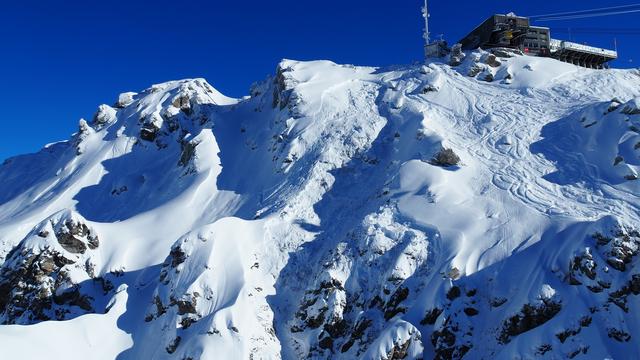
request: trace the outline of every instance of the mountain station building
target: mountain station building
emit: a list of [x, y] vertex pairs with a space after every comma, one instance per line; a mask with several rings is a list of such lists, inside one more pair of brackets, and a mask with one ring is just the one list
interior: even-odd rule
[[519, 16], [512, 13], [505, 15], [496, 14], [490, 17], [478, 26], [462, 39], [459, 42], [464, 50], [499, 48], [506, 48], [517, 49], [528, 55], [550, 57], [566, 62], [589, 68], [601, 69], [607, 67], [608, 62], [617, 58], [617, 51], [584, 45], [567, 41], [552, 39], [549, 27], [532, 26], [529, 18]]

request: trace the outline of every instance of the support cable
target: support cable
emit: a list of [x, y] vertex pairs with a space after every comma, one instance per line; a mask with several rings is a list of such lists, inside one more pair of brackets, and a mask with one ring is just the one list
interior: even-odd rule
[[575, 11], [554, 13], [548, 14], [529, 16], [530, 19], [541, 18], [554, 17], [583, 14], [595, 12], [601, 12], [606, 11], [627, 9], [640, 7], [640, 3], [631, 4], [618, 6], [605, 7], [585, 10], [581, 10]]
[[598, 13], [587, 14], [583, 14], [568, 16], [560, 16], [554, 17], [538, 18], [534, 20], [540, 22], [549, 21], [557, 21], [568, 20], [583, 19], [597, 17], [617, 15], [627, 14], [634, 13], [640, 13], [640, 9], [633, 9], [635, 10], [614, 11]]

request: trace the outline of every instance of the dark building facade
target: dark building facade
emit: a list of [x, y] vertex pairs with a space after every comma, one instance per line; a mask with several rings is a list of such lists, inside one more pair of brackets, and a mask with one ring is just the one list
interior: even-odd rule
[[473, 50], [479, 48], [486, 49], [499, 47], [517, 49], [528, 55], [551, 57], [585, 67], [602, 68], [608, 61], [618, 58], [615, 51], [586, 46], [566, 41], [560, 41], [551, 39], [550, 29], [546, 27], [531, 26], [529, 18], [511, 14], [504, 15], [494, 15], [490, 17], [459, 41], [463, 50]]
[[512, 14], [506, 15], [494, 15], [490, 17], [477, 27], [460, 41], [464, 50], [472, 50], [478, 48], [490, 48], [501, 47], [518, 49], [524, 52], [536, 55], [549, 55], [549, 49], [550, 33], [549, 28], [531, 26], [529, 18], [517, 16]]

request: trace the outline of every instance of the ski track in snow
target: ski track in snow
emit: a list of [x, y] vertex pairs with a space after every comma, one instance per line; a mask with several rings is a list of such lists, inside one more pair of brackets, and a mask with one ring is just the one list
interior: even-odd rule
[[[468, 103], [468, 109], [460, 121], [456, 121], [453, 131], [457, 130], [465, 141], [455, 145], [464, 147], [494, 173], [492, 182], [495, 186], [508, 191], [516, 198], [544, 214], [561, 214], [580, 219], [595, 219], [602, 216], [603, 209], [610, 214], [623, 217], [638, 215], [638, 204], [628, 204], [628, 193], [614, 190], [606, 196], [602, 194], [594, 194], [590, 188], [574, 186], [568, 189], [545, 181], [542, 176], [554, 169], [554, 165], [540, 155], [532, 154], [527, 148], [539, 138], [540, 130], [545, 124], [562, 118], [594, 102], [605, 100], [591, 97], [577, 96], [564, 97], [550, 94], [554, 89], [533, 92], [530, 96], [524, 96], [500, 85], [494, 86], [476, 82], [457, 76], [449, 76], [447, 84], [463, 95]], [[475, 125], [489, 115], [501, 120], [489, 132], [485, 129], [479, 130]], [[513, 143], [509, 145], [498, 143], [505, 136], [513, 136]], [[581, 164], [580, 154], [575, 154], [576, 163]], [[515, 110], [513, 104], [524, 104], [519, 109]], [[551, 98], [556, 102], [551, 106], [546, 103]], [[469, 134], [477, 136], [478, 140], [469, 139]], [[529, 185], [531, 180], [536, 181], [536, 186]], [[597, 176], [591, 176], [594, 182], [598, 181]], [[624, 205], [633, 205], [631, 210]], [[574, 203], [580, 203], [580, 207], [575, 207]], [[517, 121], [524, 118], [530, 121]]]

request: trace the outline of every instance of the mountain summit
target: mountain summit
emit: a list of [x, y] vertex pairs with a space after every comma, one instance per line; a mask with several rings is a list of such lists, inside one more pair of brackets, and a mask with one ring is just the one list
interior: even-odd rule
[[285, 60], [278, 65], [275, 75], [253, 85], [247, 98], [229, 99], [200, 78], [153, 85], [140, 93], [122, 93], [112, 105], [101, 105], [92, 120], [79, 122], [79, 129], [69, 140], [46, 145], [40, 152], [7, 159], [0, 168], [0, 343], [9, 358], [176, 359], [262, 359], [335, 358], [340, 359], [631, 358], [640, 351], [640, 271], [638, 266], [640, 237], [640, 72], [636, 70], [591, 70], [545, 58], [534, 58], [498, 49], [493, 52], [475, 51], [450, 63], [380, 68]]

